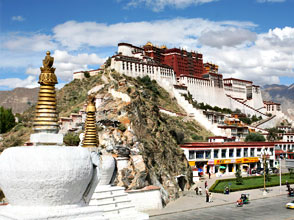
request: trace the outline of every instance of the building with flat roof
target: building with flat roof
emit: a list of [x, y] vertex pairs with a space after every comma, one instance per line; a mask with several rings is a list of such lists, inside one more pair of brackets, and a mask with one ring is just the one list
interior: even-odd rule
[[192, 143], [188, 143], [182, 144], [180, 146], [184, 151], [184, 153], [191, 167], [194, 172], [195, 179], [197, 178], [197, 174], [199, 170], [205, 173], [213, 173], [219, 175], [227, 175], [234, 174], [237, 168], [240, 168], [242, 172], [250, 172], [254, 169], [263, 167], [260, 157], [261, 156], [261, 152], [265, 150], [270, 155], [268, 159], [269, 166], [272, 167], [276, 166], [275, 160], [276, 162], [275, 148], [276, 142], [196, 142]]

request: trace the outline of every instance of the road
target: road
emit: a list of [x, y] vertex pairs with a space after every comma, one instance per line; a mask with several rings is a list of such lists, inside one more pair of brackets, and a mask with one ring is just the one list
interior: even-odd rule
[[294, 209], [286, 209], [285, 206], [286, 203], [294, 200], [293, 198], [288, 198], [286, 195], [274, 197], [261, 199], [251, 201], [251, 203], [243, 206], [244, 207], [238, 207], [234, 204], [229, 204], [206, 208], [196, 209], [192, 211], [188, 211], [171, 214], [167, 214], [158, 216], [150, 217], [151, 220], [214, 220], [234, 220], [238, 219], [255, 220], [294, 220]]

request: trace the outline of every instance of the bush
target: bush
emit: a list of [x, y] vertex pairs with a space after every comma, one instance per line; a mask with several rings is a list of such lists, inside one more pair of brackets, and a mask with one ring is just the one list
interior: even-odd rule
[[170, 130], [169, 132], [175, 140], [176, 140], [177, 144], [182, 144], [184, 141], [185, 136], [184, 133], [173, 130]]
[[264, 136], [262, 134], [256, 133], [251, 133], [247, 135], [245, 139], [245, 142], [264, 142], [265, 140]]
[[238, 185], [242, 185], [243, 183], [243, 178], [242, 177], [240, 168], [237, 168], [235, 175], [236, 177], [236, 184]]
[[64, 136], [63, 141], [66, 146], [78, 146], [80, 141], [79, 136], [79, 135], [75, 133], [70, 132], [68, 133]]
[[201, 136], [195, 135], [197, 134], [192, 134], [191, 136], [193, 140], [198, 141], [202, 141], [203, 139], [203, 137]]
[[118, 127], [119, 130], [123, 132], [127, 131], [126, 130], [126, 128], [124, 124], [120, 123]]
[[89, 78], [90, 77], [90, 73], [88, 71], [84, 71], [84, 76], [85, 78]]

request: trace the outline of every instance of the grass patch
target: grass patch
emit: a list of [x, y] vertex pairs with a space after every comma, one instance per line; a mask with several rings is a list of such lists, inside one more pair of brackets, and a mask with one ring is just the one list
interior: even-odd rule
[[[263, 176], [253, 176], [251, 177], [243, 177], [243, 184], [241, 185], [237, 185], [236, 182], [236, 178], [227, 179], [221, 180], [216, 180], [216, 182], [210, 187], [209, 191], [219, 193], [223, 193], [223, 192], [225, 188], [226, 187], [230, 185], [230, 190], [231, 192], [244, 190], [251, 189], [263, 188], [264, 186], [264, 180]], [[266, 182], [266, 187], [277, 186], [280, 184], [279, 175], [271, 175], [271, 180], [270, 182]], [[294, 178], [290, 179], [290, 174], [283, 174], [282, 177], [282, 185], [285, 185], [286, 181], [287, 180], [290, 184], [294, 184]]]

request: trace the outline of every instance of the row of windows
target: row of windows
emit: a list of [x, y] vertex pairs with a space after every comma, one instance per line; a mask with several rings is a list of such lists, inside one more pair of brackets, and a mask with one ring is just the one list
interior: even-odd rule
[[[159, 67], [149, 66], [151, 65], [139, 64], [134, 63], [136, 64], [126, 62], [122, 62], [122, 69], [125, 70], [132, 70], [140, 72], [145, 72], [145, 68], [148, 74], [149, 73], [155, 73], [153, 72], [158, 71]], [[170, 69], [164, 68], [160, 68], [160, 72], [163, 73], [171, 73], [174, 72]]]
[[[243, 156], [241, 149], [214, 149], [213, 153], [213, 157], [214, 159], [223, 158], [245, 157], [252, 157], [256, 156], [255, 153], [255, 149], [256, 149], [257, 152], [261, 152], [262, 148], [250, 148], [244, 148], [243, 152]], [[211, 159], [211, 150], [201, 150], [197, 151], [193, 150], [190, 150], [189, 153], [189, 159], [195, 159], [195, 153], [196, 155], [196, 159]], [[270, 151], [273, 156], [273, 148], [270, 148]], [[228, 152], [228, 157], [227, 155]], [[249, 153], [250, 151], [250, 155]]]

